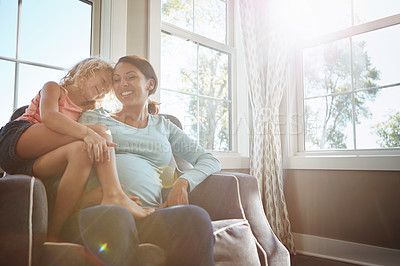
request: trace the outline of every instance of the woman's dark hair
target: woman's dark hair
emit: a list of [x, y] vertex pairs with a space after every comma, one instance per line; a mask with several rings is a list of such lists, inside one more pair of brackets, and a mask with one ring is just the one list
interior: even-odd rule
[[[155, 93], [157, 89], [158, 85], [158, 79], [155, 72], [153, 67], [148, 60], [142, 57], [134, 55], [128, 55], [130, 56], [125, 56], [120, 58], [116, 64], [116, 66], [120, 63], [125, 62], [130, 64], [138, 68], [143, 74], [146, 78], [147, 80], [152, 79], [154, 82], [154, 87], [149, 91], [149, 95], [151, 95]], [[148, 110], [150, 114], [157, 115], [159, 110], [159, 103], [156, 102], [149, 99], [148, 100]]]

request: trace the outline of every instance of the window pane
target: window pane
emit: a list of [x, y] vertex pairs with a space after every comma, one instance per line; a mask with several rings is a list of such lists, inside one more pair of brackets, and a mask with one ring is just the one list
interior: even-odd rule
[[162, 20], [176, 26], [209, 38], [219, 42], [226, 43], [227, 28], [226, 19], [226, 1], [216, 0], [161, 0]]
[[400, 38], [395, 37], [400, 35], [400, 25], [395, 26], [352, 37], [353, 38], [353, 46], [355, 66], [354, 68], [355, 76], [355, 84], [356, 88], [362, 88], [386, 85], [398, 83], [400, 80], [398, 69], [398, 62], [400, 62], [400, 54], [399, 50], [400, 44]]
[[197, 139], [197, 119], [195, 119], [195, 115], [197, 111], [197, 97], [187, 95], [179, 93], [169, 92], [170, 91], [161, 90], [161, 98], [160, 113], [166, 114], [170, 114], [176, 116], [180, 121], [183, 127], [183, 131], [194, 139]]
[[17, 19], [18, 5], [18, 1], [0, 1], [0, 29], [2, 41], [0, 41], [0, 56], [3, 56], [15, 58], [16, 54], [16, 49], [17, 27]]
[[49, 81], [54, 81], [58, 83], [65, 73], [62, 71], [39, 67], [29, 65], [21, 64], [20, 67], [19, 79], [18, 98], [18, 107], [25, 105], [30, 104], [32, 99], [42, 88], [45, 83]]
[[226, 2], [219, 0], [195, 0], [195, 15], [194, 32], [219, 42], [226, 43]]
[[199, 84], [199, 93], [205, 95], [213, 97], [220, 98], [228, 99], [228, 88], [229, 84], [228, 83], [229, 59], [228, 55], [206, 47], [200, 46], [199, 49], [199, 78], [198, 76]]
[[199, 109], [199, 117], [200, 121], [199, 138], [200, 145], [208, 150], [229, 150], [229, 106], [227, 102], [212, 100], [208, 99], [200, 98]]
[[304, 104], [305, 122], [305, 150], [311, 150], [338, 149], [351, 149], [354, 147], [353, 142], [351, 94], [345, 94], [343, 95], [328, 97], [324, 97], [306, 100]]
[[356, 128], [357, 136], [357, 148], [362, 149], [388, 147], [400, 147], [400, 107], [399, 103], [400, 95], [400, 87], [385, 88], [378, 91], [374, 90], [367, 92], [361, 92], [357, 93], [357, 100], [360, 102], [364, 102], [363, 106], [357, 109], [357, 118], [359, 123]]
[[1, 127], [8, 122], [12, 114], [13, 110], [14, 88], [14, 79], [15, 63], [2, 60], [0, 60], [0, 89], [1, 93], [0, 102], [1, 109], [0, 116], [0, 127]]
[[351, 0], [297, 0], [292, 2], [293, 4], [294, 16], [291, 20], [292, 25], [299, 34], [299, 36], [309, 38], [328, 33], [344, 29], [350, 27], [352, 22], [351, 5]]
[[91, 6], [83, 1], [73, 0], [54, 1], [52, 0], [24, 0], [22, 5], [21, 40], [20, 55], [21, 59], [64, 67], [70, 67], [79, 60], [90, 56], [91, 26]]
[[162, 41], [161, 48], [161, 80], [160, 82], [163, 89], [166, 89], [192, 93], [197, 91], [197, 46], [193, 42], [189, 41], [169, 35], [163, 33], [161, 40]]
[[359, 24], [371, 21], [382, 18], [400, 13], [400, 1], [396, 0], [378, 0], [380, 1], [372, 0], [354, 0], [354, 18], [355, 24]]
[[162, 20], [170, 23], [187, 30], [193, 31], [193, 0], [161, 0], [162, 16]]
[[326, 95], [339, 92], [347, 91], [351, 89], [351, 62], [350, 47], [348, 39], [344, 39], [320, 46], [306, 49], [303, 52], [303, 63], [304, 97], [308, 97], [322, 95]]

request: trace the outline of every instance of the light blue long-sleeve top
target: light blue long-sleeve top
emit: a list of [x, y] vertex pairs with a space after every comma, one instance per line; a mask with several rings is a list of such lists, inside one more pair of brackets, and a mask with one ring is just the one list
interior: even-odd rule
[[[125, 193], [130, 196], [138, 196], [142, 202], [142, 207], [159, 207], [162, 203], [162, 198], [161, 189], [169, 184], [173, 185], [170, 181], [160, 180], [163, 171], [170, 168], [173, 153], [191, 163], [194, 167], [179, 177], [188, 180], [191, 191], [207, 177], [221, 169], [219, 161], [210, 153], [200, 146], [169, 120], [159, 116], [149, 115], [147, 127], [143, 128], [135, 128], [112, 118], [104, 108], [94, 110], [84, 112], [78, 122], [93, 124], [103, 124], [107, 126], [111, 132], [114, 141], [117, 145], [115, 148], [118, 174], [121, 184], [123, 184]], [[89, 190], [99, 185], [99, 183], [93, 170], [86, 190]], [[164, 172], [164, 180], [166, 176]]]

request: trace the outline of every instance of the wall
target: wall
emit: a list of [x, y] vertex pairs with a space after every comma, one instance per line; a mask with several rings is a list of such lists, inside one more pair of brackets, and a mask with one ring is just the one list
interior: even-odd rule
[[147, 57], [148, 53], [147, 49], [148, 43], [148, 4], [146, 0], [139, 0], [131, 1], [133, 0], [128, 0], [128, 5], [127, 28], [127, 49], [126, 54], [132, 54]]
[[400, 249], [400, 172], [380, 171], [364, 171], [302, 170], [284, 170], [284, 191], [293, 233], [297, 233], [341, 240], [394, 249]]

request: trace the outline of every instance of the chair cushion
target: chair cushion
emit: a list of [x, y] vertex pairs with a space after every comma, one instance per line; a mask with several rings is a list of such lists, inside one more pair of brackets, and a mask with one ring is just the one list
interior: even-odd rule
[[215, 265], [239, 266], [244, 265], [260, 265], [256, 244], [252, 233], [248, 221], [244, 219], [229, 219], [227, 220], [221, 220], [212, 222], [215, 237], [214, 254]]

